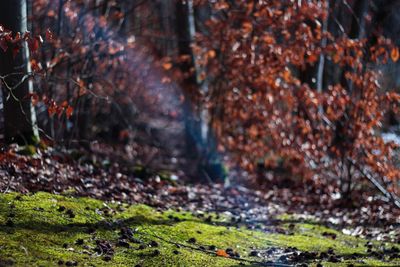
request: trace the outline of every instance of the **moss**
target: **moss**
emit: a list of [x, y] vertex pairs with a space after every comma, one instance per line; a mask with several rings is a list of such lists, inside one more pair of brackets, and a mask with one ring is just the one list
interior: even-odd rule
[[[173, 211], [159, 212], [152, 208], [144, 205], [130, 206], [118, 203], [106, 203], [88, 198], [75, 198], [44, 193], [39, 193], [32, 195], [20, 195], [12, 193], [0, 196], [0, 266], [13, 262], [15, 266], [53, 266], [60, 262], [77, 261], [79, 266], [134, 266], [138, 264], [145, 266], [239, 266], [240, 262], [234, 259], [217, 257], [210, 251], [201, 251], [200, 246], [207, 248], [211, 245], [221, 249], [232, 248], [244, 258], [253, 261], [261, 259], [247, 257], [251, 249], [266, 249], [270, 247], [296, 247], [300, 250], [322, 252], [332, 247], [340, 256], [358, 252], [361, 256], [357, 259], [340, 264], [344, 265], [350, 262], [367, 265], [399, 265], [400, 262], [385, 262], [369, 257], [365, 254], [364, 240], [346, 236], [339, 232], [319, 225], [299, 223], [294, 226], [285, 223], [280, 226], [294, 232], [290, 235], [266, 233], [239, 228], [223, 226], [225, 218], [211, 221], [205, 219], [211, 214], [199, 218], [190, 213]], [[136, 230], [134, 237], [145, 245], [144, 249], [139, 249], [140, 244], [130, 241], [130, 248], [116, 246], [122, 228], [127, 226]], [[115, 252], [110, 259], [106, 259], [104, 254], [95, 253], [96, 240], [107, 240], [114, 248]], [[334, 233], [337, 237], [333, 239], [324, 236], [325, 232]], [[152, 240], [160, 244], [156, 248], [149, 246]], [[160, 255], [153, 255], [157, 249]], [[330, 266], [334, 263], [323, 263]], [[179, 249], [175, 244], [180, 244]]]
[[37, 150], [35, 146], [33, 145], [26, 145], [21, 147], [20, 147], [17, 152], [18, 154], [23, 155], [32, 156], [36, 154], [37, 152]]

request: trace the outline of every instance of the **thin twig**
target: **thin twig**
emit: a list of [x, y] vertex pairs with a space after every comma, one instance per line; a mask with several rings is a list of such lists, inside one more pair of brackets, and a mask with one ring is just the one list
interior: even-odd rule
[[400, 202], [397, 196], [396, 196], [392, 194], [381, 185], [371, 174], [367, 173], [365, 169], [364, 169], [352, 159], [348, 159], [349, 162], [368, 180], [382, 193], [394, 204], [396, 208], [400, 209]]

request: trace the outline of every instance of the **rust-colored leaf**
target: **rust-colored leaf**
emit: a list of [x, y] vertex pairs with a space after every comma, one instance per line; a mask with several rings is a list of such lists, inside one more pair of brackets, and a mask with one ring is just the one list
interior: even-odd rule
[[170, 62], [166, 62], [162, 64], [163, 69], [166, 70], [170, 70], [172, 68], [172, 64]]
[[391, 51], [391, 59], [394, 61], [392, 62], [396, 62], [398, 61], [400, 56], [398, 47], [394, 47]]
[[68, 100], [67, 102], [66, 100], [62, 102], [60, 106], [64, 108], [67, 108], [68, 106]]
[[73, 107], [69, 106], [68, 106], [65, 111], [66, 117], [69, 118], [72, 116], [73, 112]]
[[216, 255], [221, 257], [225, 257], [228, 258], [229, 256], [229, 255], [226, 251], [222, 249], [218, 249], [216, 252]]
[[35, 52], [37, 51], [40, 45], [40, 40], [37, 38], [33, 38], [28, 41], [28, 45], [30, 52], [34, 53]]
[[215, 58], [216, 57], [216, 53], [215, 50], [209, 50], [208, 53], [208, 57], [211, 58]]
[[36, 72], [41, 70], [41, 68], [40, 63], [39, 63], [34, 59], [33, 58], [30, 62], [31, 66], [31, 69]]
[[242, 29], [245, 34], [246, 34], [250, 33], [253, 29], [253, 24], [252, 26], [251, 22], [244, 22], [242, 25]]

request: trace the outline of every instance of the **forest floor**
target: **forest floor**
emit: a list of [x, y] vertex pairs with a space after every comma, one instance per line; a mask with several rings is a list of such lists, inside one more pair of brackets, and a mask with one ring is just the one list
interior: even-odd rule
[[294, 266], [400, 266], [400, 213], [388, 204], [370, 195], [362, 195], [354, 205], [343, 206], [326, 185], [306, 185], [296, 188], [273, 188], [263, 191], [254, 190], [238, 184], [228, 187], [218, 184], [191, 184], [177, 179], [178, 175], [169, 171], [153, 171], [139, 165], [131, 167], [122, 160], [110, 161], [118, 158], [118, 150], [110, 151], [110, 147], [97, 145], [97, 150], [92, 150], [90, 154], [78, 150], [62, 151], [46, 147], [10, 147], [0, 153], [0, 189], [2, 193], [0, 197], [0, 266], [102, 266]]
[[400, 244], [367, 239], [350, 235], [345, 231], [332, 228], [310, 218], [306, 219], [287, 215], [276, 216], [252, 225], [236, 220], [228, 213], [176, 210], [158, 210], [142, 204], [131, 205], [114, 202], [104, 202], [92, 199], [63, 196], [46, 193], [28, 194], [8, 193], [0, 196], [0, 266], [173, 266], [346, 266], [400, 266]]

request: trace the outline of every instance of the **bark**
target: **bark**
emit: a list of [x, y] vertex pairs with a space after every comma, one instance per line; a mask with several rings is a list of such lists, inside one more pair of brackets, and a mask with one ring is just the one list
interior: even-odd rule
[[[36, 124], [36, 118], [34, 109], [30, 101], [29, 94], [33, 92], [33, 86], [32, 81], [28, 79], [28, 75], [31, 71], [29, 60], [29, 50], [26, 43], [24, 43], [18, 53], [14, 58], [11, 46], [6, 52], [0, 51], [0, 75], [3, 76], [11, 74], [15, 74], [3, 79], [1, 85], [3, 94], [4, 110], [4, 130], [6, 142], [31, 143], [38, 140], [38, 130]], [[27, 29], [27, 4], [26, 0], [2, 0], [0, 3], [0, 22], [6, 29], [10, 30], [14, 33], [19, 32], [24, 33]]]
[[[190, 63], [183, 63], [180, 67], [184, 73], [190, 70], [194, 70], [193, 74], [186, 78], [183, 83], [183, 91], [185, 99], [183, 105], [187, 154], [197, 162], [197, 166], [193, 166], [192, 173], [199, 177], [203, 177], [209, 181], [223, 178], [223, 168], [215, 152], [215, 144], [209, 129], [209, 117], [208, 112], [200, 103], [196, 103], [196, 95], [207, 92], [207, 84], [200, 79], [201, 68], [196, 64], [196, 60], [191, 47], [193, 43], [196, 30], [195, 8], [192, 1], [177, 1], [176, 6], [176, 30], [178, 41], [178, 50], [180, 55], [190, 55], [192, 59]], [[197, 9], [196, 12], [203, 18], [207, 14], [206, 9]]]
[[[187, 154], [195, 158], [199, 157], [201, 138], [199, 135], [198, 122], [197, 124], [198, 119], [195, 115], [191, 100], [193, 93], [197, 86], [196, 76], [195, 74], [187, 77], [183, 83], [183, 93], [185, 98], [183, 106], [185, 129], [185, 138], [187, 150]], [[189, 15], [189, 6], [187, 2], [177, 1], [176, 6], [176, 29], [178, 41], [178, 50], [180, 55], [189, 55], [193, 55], [191, 47], [191, 33]], [[195, 67], [193, 61], [182, 63], [180, 67], [183, 72], [187, 72]]]
[[365, 37], [366, 29], [365, 30], [366, 16], [367, 14], [369, 9], [370, 1], [368, 0], [360, 0], [355, 3], [355, 4], [353, 8], [353, 18], [349, 35], [350, 38], [359, 39], [361, 39]]
[[[318, 68], [317, 73], [317, 90], [320, 94], [323, 90], [323, 88], [324, 80], [323, 82], [325, 63], [325, 55], [323, 54], [321, 54], [319, 60]], [[328, 16], [323, 22], [323, 27], [322, 25], [323, 31], [323, 33], [326, 33], [328, 29]], [[321, 41], [321, 47], [324, 48], [326, 47], [327, 43], [327, 38], [323, 37]], [[329, 7], [329, 0], [327, 3], [327, 7], [326, 7], [329, 14], [330, 5]]]

